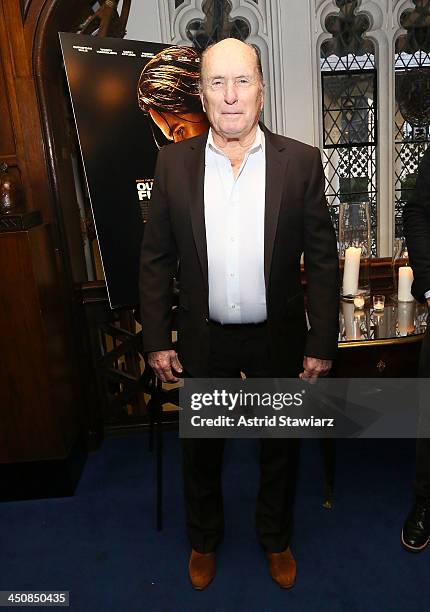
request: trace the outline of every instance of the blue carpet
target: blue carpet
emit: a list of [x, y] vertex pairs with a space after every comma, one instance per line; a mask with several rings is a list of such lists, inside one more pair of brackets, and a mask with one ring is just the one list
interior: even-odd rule
[[297, 584], [291, 591], [282, 591], [270, 579], [264, 557], [256, 541], [254, 530], [254, 516], [257, 475], [257, 442], [250, 440], [228, 441], [225, 458], [226, 535], [218, 559], [217, 576], [207, 591], [195, 592], [190, 588], [186, 571], [189, 549], [184, 530], [180, 460], [180, 445], [175, 432], [165, 433], [165, 529], [159, 534], [154, 527], [154, 468], [145, 433], [107, 439], [100, 450], [90, 456], [75, 496], [70, 498], [4, 503], [0, 505], [0, 590], [69, 589], [72, 609], [80, 612], [191, 611], [325, 611], [408, 612], [428, 609], [430, 550], [413, 556], [400, 548], [399, 533], [411, 500], [410, 486], [413, 474], [414, 444], [409, 440], [354, 440], [338, 442], [335, 505], [331, 511], [322, 507], [322, 471], [319, 444], [315, 441], [305, 441], [302, 448], [296, 511], [296, 525], [292, 548], [298, 567]]

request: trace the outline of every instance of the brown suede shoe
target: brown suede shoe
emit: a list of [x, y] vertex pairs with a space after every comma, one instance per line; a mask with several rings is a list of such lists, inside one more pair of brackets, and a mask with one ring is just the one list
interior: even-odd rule
[[200, 553], [192, 549], [188, 568], [191, 582], [194, 589], [201, 590], [206, 588], [210, 583], [214, 577], [215, 573], [215, 553]]
[[282, 588], [290, 588], [294, 585], [296, 576], [296, 563], [289, 548], [279, 553], [267, 553], [270, 574], [273, 580]]

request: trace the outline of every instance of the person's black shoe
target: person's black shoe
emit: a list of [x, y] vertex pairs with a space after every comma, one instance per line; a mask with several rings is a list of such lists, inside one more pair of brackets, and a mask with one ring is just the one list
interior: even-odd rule
[[411, 552], [420, 552], [430, 543], [430, 500], [417, 500], [411, 510], [405, 522], [401, 536], [401, 542], [404, 548]]

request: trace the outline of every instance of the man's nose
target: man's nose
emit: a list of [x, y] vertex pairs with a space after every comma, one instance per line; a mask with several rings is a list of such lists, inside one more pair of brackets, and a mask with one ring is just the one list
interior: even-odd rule
[[225, 85], [224, 94], [224, 99], [227, 104], [234, 104], [237, 100], [237, 89], [235, 84], [233, 81], [227, 80]]

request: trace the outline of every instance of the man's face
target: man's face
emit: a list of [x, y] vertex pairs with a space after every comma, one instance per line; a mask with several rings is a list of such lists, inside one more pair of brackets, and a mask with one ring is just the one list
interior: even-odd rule
[[202, 68], [202, 78], [201, 97], [203, 106], [212, 128], [216, 133], [224, 138], [241, 138], [251, 132], [258, 122], [263, 105], [263, 85], [258, 71], [255, 54], [252, 49], [236, 40], [229, 39], [212, 47], [205, 56]]

